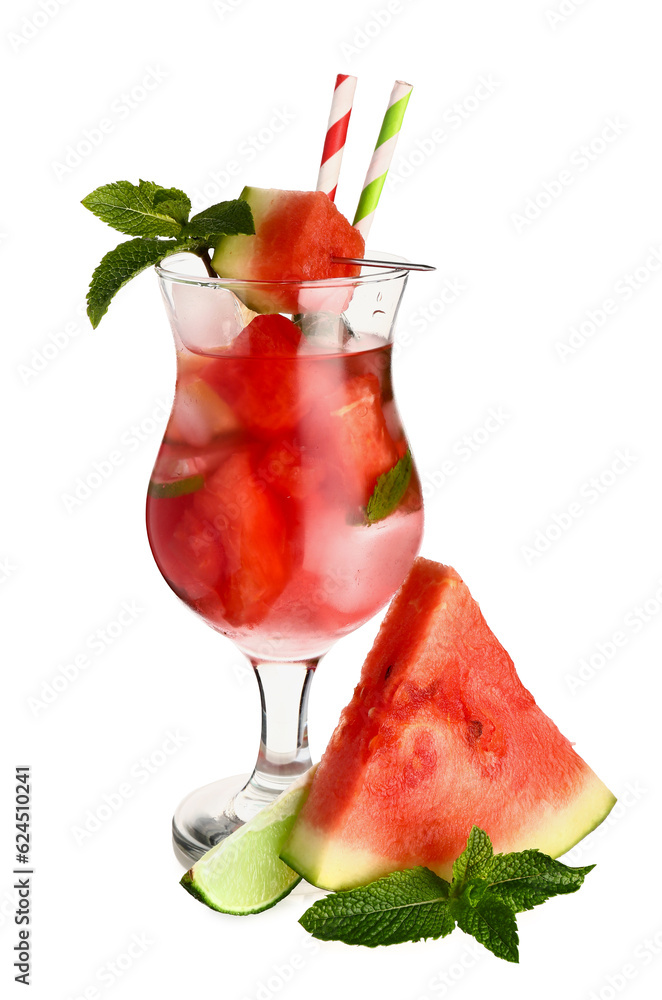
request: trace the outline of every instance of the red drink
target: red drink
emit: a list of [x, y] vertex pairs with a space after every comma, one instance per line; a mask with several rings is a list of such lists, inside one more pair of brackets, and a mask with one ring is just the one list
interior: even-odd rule
[[366, 507], [379, 477], [388, 472], [409, 449], [393, 398], [390, 371], [390, 345], [376, 337], [355, 339], [354, 350], [323, 354], [291, 321], [280, 315], [257, 316], [225, 350], [208, 357], [178, 345], [178, 380], [174, 407], [154, 470], [147, 508], [148, 535], [154, 556], [170, 587], [211, 625], [252, 655], [282, 659], [317, 655], [365, 621], [388, 601], [406, 574], [420, 544], [423, 519], [420, 485], [414, 469], [406, 493], [392, 512], [374, 524], [367, 521]]

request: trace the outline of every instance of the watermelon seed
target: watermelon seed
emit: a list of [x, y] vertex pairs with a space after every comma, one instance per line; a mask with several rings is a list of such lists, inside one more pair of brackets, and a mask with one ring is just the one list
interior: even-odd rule
[[483, 730], [483, 724], [478, 720], [471, 720], [468, 724], [469, 736], [471, 740], [477, 740], [481, 737]]
[[384, 679], [387, 680], [391, 673], [392, 669], [392, 665], [389, 665], [385, 673], [385, 675]]

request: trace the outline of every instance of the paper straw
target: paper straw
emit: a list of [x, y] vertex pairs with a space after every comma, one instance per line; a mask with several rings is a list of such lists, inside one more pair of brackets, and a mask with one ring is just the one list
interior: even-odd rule
[[385, 115], [365, 180], [353, 224], [362, 234], [366, 238], [371, 226], [373, 218], [394, 153], [405, 112], [413, 86], [402, 81], [396, 81], [391, 94], [388, 107]]
[[336, 81], [317, 184], [317, 190], [326, 192], [331, 201], [335, 200], [338, 180], [357, 80], [356, 76], [338, 74]]

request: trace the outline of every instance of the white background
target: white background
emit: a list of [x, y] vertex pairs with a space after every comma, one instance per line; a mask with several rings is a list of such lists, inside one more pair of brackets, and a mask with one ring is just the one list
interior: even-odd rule
[[[659, 12], [652, 0], [447, 0], [390, 0], [355, 2], [115, 0], [13, 0], [2, 9], [3, 139], [0, 261], [4, 342], [0, 395], [4, 413], [0, 607], [3, 618], [3, 660], [0, 870], [0, 977], [18, 997], [24, 989], [13, 983], [13, 766], [32, 764], [34, 796], [33, 998], [293, 998], [371, 995], [409, 1000], [490, 995], [578, 1000], [652, 997], [662, 974], [658, 849], [660, 551], [660, 262], [662, 258]], [[401, 314], [396, 381], [401, 410], [428, 494], [424, 555], [453, 564], [464, 577], [537, 700], [622, 801], [610, 819], [570, 860], [598, 865], [579, 894], [520, 916], [521, 964], [501, 963], [458, 932], [445, 941], [372, 950], [312, 942], [296, 923], [306, 901], [295, 896], [263, 915], [238, 919], [210, 912], [182, 891], [168, 833], [172, 809], [191, 787], [250, 768], [256, 751], [258, 694], [232, 645], [202, 625], [168, 590], [151, 559], [143, 524], [144, 494], [173, 391], [174, 351], [153, 274], [146, 273], [122, 291], [95, 333], [80, 311], [91, 271], [116, 236], [78, 204], [99, 183], [140, 176], [202, 194], [196, 207], [237, 195], [244, 184], [310, 189], [315, 183], [335, 73], [360, 77], [337, 205], [351, 216], [393, 81], [397, 77], [415, 83], [392, 176], [406, 179], [385, 189], [370, 239], [372, 247], [437, 265], [436, 275], [412, 277]], [[377, 626], [376, 620], [335, 647], [320, 667], [311, 698], [311, 741], [317, 759], [349, 697]], [[68, 511], [64, 498], [118, 448], [123, 462], [86, 500]], [[75, 829], [127, 781], [132, 791], [116, 814], [81, 843]], [[96, 630], [111, 627], [125, 601], [135, 608], [133, 622], [100, 654], [89, 645]], [[88, 664], [48, 706], [34, 707], [54, 679], [83, 653]], [[186, 740], [144, 781], [141, 761], [159, 751], [170, 730]], [[263, 132], [259, 154], [246, 149], [278, 111], [292, 120], [280, 134]], [[572, 328], [584, 325], [584, 344], [560, 357]], [[224, 188], [212, 178], [235, 159], [238, 175]], [[91, 150], [84, 140], [104, 118], [111, 126]], [[149, 942], [130, 964], [125, 957], [134, 934]], [[502, 413], [498, 431], [484, 430], [491, 407]], [[599, 325], [605, 298], [614, 313]]]

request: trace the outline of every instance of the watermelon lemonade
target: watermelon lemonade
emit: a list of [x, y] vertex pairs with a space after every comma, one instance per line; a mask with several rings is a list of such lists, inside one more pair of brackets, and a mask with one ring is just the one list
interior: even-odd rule
[[[160, 275], [176, 339], [178, 370], [174, 405], [150, 484], [147, 509], [148, 536], [157, 564], [172, 589], [213, 627], [233, 639], [249, 655], [282, 661], [317, 656], [368, 619], [388, 601], [408, 571], [420, 544], [423, 517], [420, 487], [392, 394], [389, 308], [377, 312], [389, 328], [362, 333], [349, 328], [345, 319], [331, 312], [300, 313], [291, 319], [279, 313], [254, 314], [244, 303], [256, 297], [255, 288], [219, 287], [218, 283], [180, 284], [161, 268]], [[314, 289], [328, 307], [330, 295], [351, 299], [347, 310], [367, 314], [358, 280]], [[399, 469], [397, 489], [378, 510], [371, 509], [379, 484]], [[388, 300], [382, 289], [389, 281], [382, 273], [371, 283], [370, 296]]]
[[366, 255], [365, 244], [412, 86], [396, 81], [352, 224], [334, 205], [355, 78], [339, 74], [315, 192], [245, 186], [238, 199], [221, 202], [193, 215], [186, 192], [142, 179], [101, 185], [82, 200], [87, 209], [130, 238], [105, 254], [93, 274], [87, 298], [90, 321], [97, 327], [118, 290], [144, 269], [155, 265], [176, 344], [177, 378], [173, 408], [148, 489], [147, 525], [152, 554], [171, 589], [212, 627], [233, 640], [252, 663], [261, 697], [261, 736], [257, 761], [251, 776], [235, 776], [195, 790], [180, 804], [172, 820], [175, 851], [186, 866], [253, 816], [312, 765], [307, 736], [307, 704], [311, 681], [321, 656], [339, 639], [366, 621], [388, 601], [408, 573], [422, 538], [423, 518], [420, 485], [394, 401], [390, 373], [391, 347], [396, 317], [409, 270], [430, 267]]

